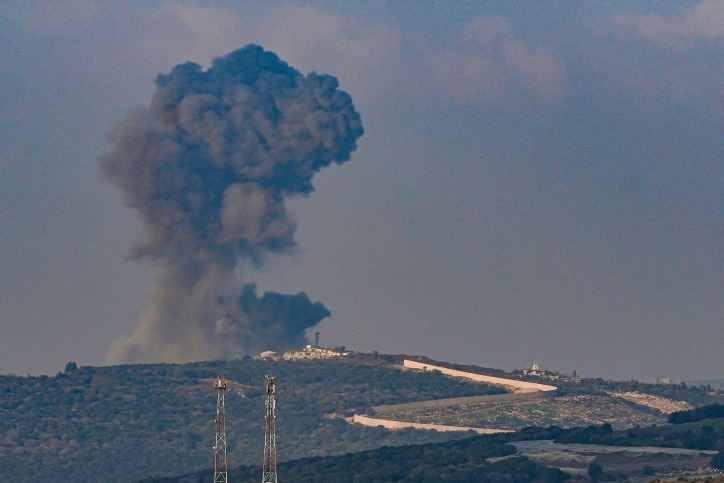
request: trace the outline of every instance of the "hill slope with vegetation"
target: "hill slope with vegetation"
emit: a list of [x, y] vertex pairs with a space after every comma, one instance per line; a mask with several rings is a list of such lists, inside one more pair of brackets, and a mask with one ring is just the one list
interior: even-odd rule
[[462, 434], [411, 430], [396, 432], [348, 424], [341, 417], [380, 403], [400, 403], [414, 400], [497, 393], [500, 389], [451, 379], [440, 374], [403, 373], [390, 365], [387, 359], [369, 357], [356, 360], [332, 360], [291, 362], [246, 360], [175, 365], [166, 364], [76, 368], [72, 363], [56, 377], [28, 377], [0, 376], [0, 481], [33, 481], [121, 481], [193, 471], [208, 467], [213, 461], [214, 424], [217, 399], [212, 380], [221, 372], [230, 382], [226, 397], [229, 464], [255, 464], [262, 458], [264, 435], [264, 374], [277, 373], [278, 448], [280, 460], [367, 450], [383, 446], [447, 441], [466, 436]]
[[[331, 481], [338, 482], [436, 482], [441, 481], [496, 482], [500, 481], [545, 482], [565, 481], [570, 478], [558, 469], [548, 467], [542, 462], [536, 462], [517, 454], [512, 442], [549, 440], [555, 443], [636, 447], [647, 446], [704, 450], [724, 450], [724, 417], [674, 425], [614, 431], [610, 424], [566, 429], [555, 427], [541, 428], [531, 427], [515, 433], [476, 436], [452, 442], [390, 448], [386, 447], [365, 452], [320, 458], [306, 458], [279, 464], [278, 471], [280, 480], [299, 482]], [[613, 481], [621, 481], [633, 476], [650, 476], [656, 473], [658, 468], [695, 468], [702, 464], [720, 465], [721, 455], [700, 457], [677, 454], [653, 454], [649, 457], [627, 458], [616, 454], [608, 455], [603, 452], [598, 457], [594, 457], [589, 468], [593, 473]], [[180, 476], [142, 480], [142, 483], [212, 483], [213, 469], [202, 471]], [[254, 482], [259, 480], [262, 470], [260, 465], [235, 467], [229, 470], [229, 481], [242, 482]], [[596, 454], [592, 449], [586, 449], [587, 454]], [[552, 457], [548, 463], [555, 463], [556, 458]]]
[[[365, 451], [378, 448], [446, 442], [470, 437], [471, 432], [447, 433], [409, 429], [394, 431], [350, 424], [343, 418], [366, 412], [372, 406], [445, 398], [502, 393], [501, 388], [455, 379], [433, 371], [400, 371], [402, 357], [359, 355], [332, 360], [300, 361], [243, 360], [175, 365], [167, 364], [77, 368], [73, 362], [55, 377], [0, 376], [0, 481], [122, 481], [196, 472], [213, 465], [214, 423], [216, 407], [215, 378], [221, 372], [230, 382], [226, 397], [229, 466], [260, 464], [263, 453], [264, 429], [264, 374], [277, 374], [277, 445], [280, 462]], [[604, 400], [609, 391], [643, 390], [628, 383], [593, 381], [561, 387], [570, 396], [592, 393]], [[698, 406], [700, 402], [723, 402], [724, 397], [705, 388], [677, 387], [652, 388]], [[525, 425], [541, 425], [534, 416]], [[484, 368], [469, 368], [485, 372]]]
[[[507, 456], [516, 453], [513, 446], [478, 437], [445, 443], [398, 447], [384, 447], [376, 450], [323, 458], [307, 458], [280, 464], [278, 470], [279, 480], [297, 482], [378, 483], [394, 481], [417, 482], [487, 482], [518, 481], [559, 482], [568, 479], [561, 471], [537, 464], [524, 457], [508, 459], [495, 463], [486, 462], [487, 458]], [[214, 470], [200, 472], [177, 477], [143, 480], [142, 483], [213, 483]], [[231, 469], [228, 474], [228, 480], [243, 483], [258, 482], [262, 473], [262, 466], [244, 466]]]

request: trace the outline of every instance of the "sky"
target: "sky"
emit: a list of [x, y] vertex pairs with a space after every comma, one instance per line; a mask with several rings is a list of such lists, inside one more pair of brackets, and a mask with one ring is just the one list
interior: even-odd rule
[[685, 2], [415, 2], [0, 2], [0, 374], [56, 374], [71, 360], [81, 365], [104, 365], [113, 342], [132, 335], [148, 305], [156, 264], [153, 260], [130, 261], [127, 257], [144, 232], [138, 213], [124, 206], [122, 193], [102, 175], [98, 160], [112, 148], [108, 136], [131, 109], [150, 105], [156, 76], [190, 60], [208, 69], [213, 59], [254, 42], [302, 72], [334, 75], [360, 115], [365, 132], [348, 162], [323, 169], [313, 179], [314, 192], [289, 198], [285, 206], [296, 222], [294, 251], [267, 255], [257, 264], [241, 261], [237, 270], [259, 290], [306, 294], [325, 305], [332, 315], [307, 332], [310, 341], [319, 330], [320, 344], [367, 352], [425, 355], [434, 359], [509, 370], [532, 365], [587, 377], [702, 380], [724, 377], [724, 135], [724, 2]]

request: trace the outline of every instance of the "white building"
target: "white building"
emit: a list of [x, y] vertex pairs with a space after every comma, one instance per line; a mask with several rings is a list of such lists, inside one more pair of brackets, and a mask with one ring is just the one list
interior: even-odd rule
[[350, 353], [345, 351], [343, 347], [332, 349], [314, 346], [310, 344], [302, 349], [292, 350], [284, 353], [283, 359], [288, 360], [311, 359], [323, 359], [344, 356], [348, 355]]

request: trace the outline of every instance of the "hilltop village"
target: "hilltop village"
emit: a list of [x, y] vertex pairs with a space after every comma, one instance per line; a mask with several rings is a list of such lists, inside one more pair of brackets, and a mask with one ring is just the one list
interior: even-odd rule
[[262, 352], [256, 357], [257, 359], [288, 360], [305, 360], [326, 359], [350, 355], [345, 346], [336, 346], [332, 348], [323, 347], [319, 345], [319, 331], [315, 335], [315, 344], [308, 344], [303, 348], [290, 350], [280, 354], [274, 351], [266, 351]]

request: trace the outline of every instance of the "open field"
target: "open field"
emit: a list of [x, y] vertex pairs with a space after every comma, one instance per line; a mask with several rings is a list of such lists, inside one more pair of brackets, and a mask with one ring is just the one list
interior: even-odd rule
[[521, 429], [528, 426], [549, 426], [553, 425], [565, 428], [609, 422], [616, 429], [666, 423], [666, 415], [634, 404], [619, 398], [595, 395], [575, 395], [534, 401], [503, 404], [481, 404], [430, 409], [403, 411], [391, 413], [381, 413], [376, 416], [381, 418], [422, 423], [434, 423], [453, 426], [482, 427], [504, 429]]

